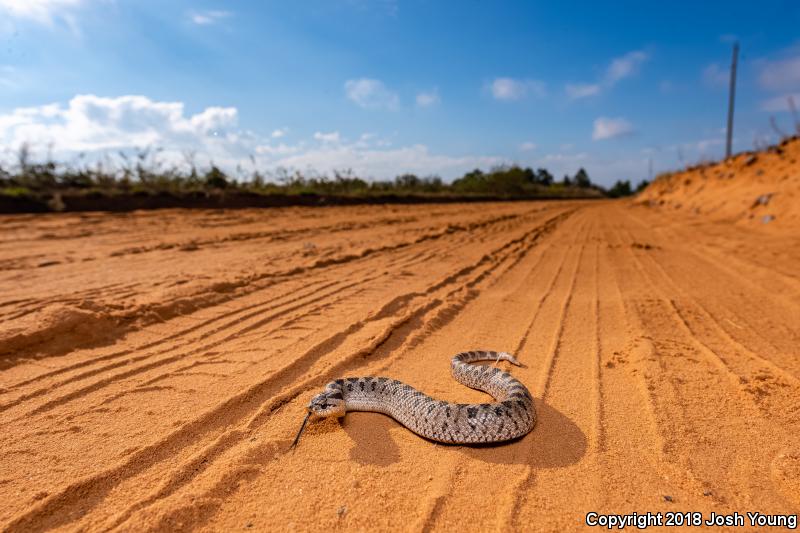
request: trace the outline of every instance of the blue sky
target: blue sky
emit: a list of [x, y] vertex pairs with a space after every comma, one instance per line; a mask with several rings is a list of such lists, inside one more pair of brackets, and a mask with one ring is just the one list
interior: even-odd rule
[[737, 102], [735, 149], [742, 150], [777, 140], [770, 119], [787, 132], [793, 128], [786, 97], [793, 95], [800, 106], [800, 2], [506, 2], [399, 0], [346, 0], [197, 2], [134, 0], [0, 0], [0, 155], [8, 160], [24, 141], [42, 158], [49, 144], [55, 157], [73, 162], [80, 152], [92, 158], [151, 145], [164, 149], [158, 156], [166, 164], [214, 161], [228, 168], [286, 168], [324, 172], [349, 168], [362, 175], [385, 179], [406, 171], [453, 178], [470, 169], [508, 163], [547, 167], [559, 177], [585, 166], [593, 180], [607, 185], [618, 179], [639, 180], [648, 177], [650, 160], [656, 173], [722, 155], [731, 42], [738, 39], [742, 46]]

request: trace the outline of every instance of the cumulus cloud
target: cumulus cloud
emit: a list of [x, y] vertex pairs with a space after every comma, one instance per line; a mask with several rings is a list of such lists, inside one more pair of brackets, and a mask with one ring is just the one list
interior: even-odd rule
[[399, 98], [396, 93], [388, 89], [382, 81], [376, 79], [366, 78], [346, 80], [344, 87], [347, 98], [351, 100], [361, 107], [367, 109], [377, 109], [396, 110], [399, 106]]
[[440, 100], [438, 89], [435, 88], [431, 91], [418, 93], [416, 97], [416, 102], [417, 106], [422, 107], [429, 107], [438, 104]]
[[248, 134], [235, 130], [238, 118], [237, 109], [228, 107], [209, 107], [194, 115], [186, 115], [183, 103], [153, 101], [143, 96], [130, 95], [113, 98], [100, 97], [93, 95], [78, 95], [71, 99], [66, 106], [58, 104], [18, 108], [11, 112], [0, 115], [0, 144], [12, 147], [30, 143], [34, 148], [52, 144], [57, 157], [82, 152], [90, 153], [156, 146], [163, 148], [168, 156], [178, 160], [182, 150], [191, 149], [201, 151], [210, 157], [223, 156], [247, 144]]
[[288, 132], [288, 128], [284, 127], [285, 128], [280, 128], [276, 129], [271, 133], [271, 137], [274, 138], [280, 138], [285, 136]]
[[[355, 141], [349, 141], [338, 131], [318, 131], [309, 138], [293, 144], [278, 142], [281, 137], [268, 132], [261, 135], [238, 128], [238, 110], [232, 107], [211, 106], [193, 114], [187, 113], [183, 103], [155, 101], [143, 96], [100, 97], [93, 95], [78, 95], [68, 102], [21, 108], [0, 115], [0, 145], [15, 149], [24, 143], [30, 143], [35, 155], [52, 143], [54, 158], [59, 161], [67, 160], [79, 153], [86, 153], [88, 162], [119, 151], [129, 153], [133, 149], [151, 147], [164, 149], [157, 156], [163, 164], [185, 165], [185, 153], [197, 153], [197, 165], [206, 165], [212, 161], [227, 171], [234, 172], [238, 164], [249, 169], [251, 155], [260, 169], [273, 170], [280, 167], [305, 171], [312, 168], [322, 173], [349, 168], [362, 177], [391, 178], [400, 173], [412, 172], [424, 175], [438, 173], [446, 177], [453, 177], [475, 167], [486, 168], [503, 162], [500, 157], [477, 155], [455, 156], [432, 153], [424, 144], [394, 147], [390, 141], [369, 133], [360, 135]], [[5, 155], [6, 162], [13, 162], [13, 153], [9, 149]]]
[[538, 147], [535, 143], [528, 141], [521, 143], [519, 149], [522, 151], [532, 151], [534, 150]]
[[632, 124], [623, 118], [611, 118], [599, 117], [594, 121], [594, 125], [592, 137], [593, 140], [602, 140], [615, 138], [631, 134], [634, 130]]
[[[87, 162], [106, 153], [145, 147], [165, 148], [158, 156], [163, 163], [179, 165], [185, 164], [184, 152], [193, 152], [198, 155], [196, 163], [203, 167], [212, 160], [227, 172], [235, 172], [236, 167], [251, 168], [251, 154], [257, 167], [263, 170], [287, 169], [305, 171], [312, 169], [326, 174], [334, 170], [352, 169], [356, 175], [386, 180], [407, 171], [421, 175], [438, 174], [446, 178], [456, 177], [474, 168], [488, 168], [507, 162], [505, 158], [487, 154], [451, 155], [436, 153], [424, 144], [393, 146], [390, 140], [371, 133], [360, 134], [352, 141], [337, 131], [318, 131], [307, 139], [287, 144], [267, 130], [263, 135], [239, 129], [237, 108], [212, 106], [192, 114], [187, 112], [183, 103], [154, 101], [143, 96], [100, 97], [92, 95], [79, 95], [67, 102], [22, 108], [0, 115], [0, 145], [16, 148], [25, 140], [34, 143], [34, 157], [50, 142], [54, 143], [53, 156], [62, 161], [79, 152], [87, 152]], [[646, 171], [646, 165], [619, 157], [595, 158], [583, 153], [557, 153], [533, 157], [533, 152], [525, 152], [524, 164], [547, 167], [555, 174], [574, 173], [580, 165], [589, 168], [593, 181], [611, 180], [621, 175], [635, 176], [638, 168]], [[535, 147], [527, 141], [519, 146], [523, 150]], [[605, 124], [606, 133], [612, 128]]]
[[211, 25], [216, 23], [223, 19], [231, 16], [230, 11], [218, 10], [206, 10], [202, 11], [191, 11], [188, 13], [188, 17], [191, 22], [197, 25]]
[[605, 71], [600, 80], [594, 83], [569, 83], [565, 85], [565, 90], [566, 94], [569, 99], [581, 99], [599, 94], [601, 91], [609, 89], [615, 85], [620, 81], [637, 73], [645, 62], [649, 59], [649, 55], [643, 51], [632, 51], [620, 57], [613, 59]]
[[543, 82], [536, 80], [524, 80], [505, 77], [501, 77], [493, 80], [490, 86], [491, 93], [495, 99], [508, 101], [513, 100], [518, 100], [530, 95], [541, 97], [546, 94], [546, 87]]

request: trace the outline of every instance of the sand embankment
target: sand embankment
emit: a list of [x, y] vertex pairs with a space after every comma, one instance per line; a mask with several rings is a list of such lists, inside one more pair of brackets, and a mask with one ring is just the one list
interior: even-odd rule
[[637, 197], [638, 203], [675, 210], [680, 213], [756, 227], [761, 226], [786, 229], [791, 228], [800, 229], [800, 138], [792, 138], [763, 151], [742, 153], [721, 162], [691, 167], [684, 171], [666, 174], [658, 178]]
[[[603, 201], [156, 212], [3, 216], [0, 225], [0, 529], [12, 531], [63, 530], [301, 530], [330, 528], [424, 530], [572, 530], [581, 527], [588, 512], [668, 511], [797, 513], [800, 509], [800, 247], [781, 210], [770, 229], [717, 223], [701, 215], [675, 217], [673, 211]], [[448, 358], [460, 350], [481, 348], [514, 351], [527, 367], [510, 370], [532, 390], [540, 418], [534, 432], [516, 443], [494, 447], [441, 446], [421, 439], [383, 415], [362, 413], [311, 425], [296, 452], [287, 453], [309, 398], [329, 380], [340, 376], [384, 375], [403, 380], [432, 395], [454, 401], [482, 401], [487, 396], [459, 385], [449, 375]], [[741, 196], [775, 192], [766, 208], [783, 206], [782, 190], [764, 186]], [[721, 202], [711, 215], [740, 211]]]

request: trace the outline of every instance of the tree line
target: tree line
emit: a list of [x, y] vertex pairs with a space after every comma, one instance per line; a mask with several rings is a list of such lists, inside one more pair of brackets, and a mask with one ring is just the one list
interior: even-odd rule
[[[534, 169], [517, 165], [501, 165], [486, 171], [475, 169], [448, 183], [437, 176], [422, 177], [411, 173], [404, 173], [391, 180], [368, 180], [355, 175], [352, 171], [334, 171], [332, 176], [310, 172], [304, 173], [280, 168], [270, 173], [257, 170], [247, 173], [239, 166], [234, 173], [227, 173], [216, 164], [200, 171], [195, 165], [165, 167], [148, 151], [140, 151], [135, 157], [120, 153], [121, 163], [112, 164], [108, 159], [85, 165], [61, 165], [51, 160], [42, 163], [33, 161], [24, 146], [18, 155], [18, 164], [11, 167], [0, 166], [0, 195], [18, 196], [89, 191], [109, 194], [124, 193], [181, 193], [203, 191], [246, 191], [264, 194], [379, 195], [383, 194], [424, 195], [479, 195], [505, 197], [540, 197], [567, 196], [571, 197], [626, 196], [634, 192], [629, 181], [618, 181], [608, 190], [592, 182], [586, 170], [581, 168], [572, 176], [566, 175], [559, 181], [545, 168]], [[645, 181], [636, 188], [643, 188]]]

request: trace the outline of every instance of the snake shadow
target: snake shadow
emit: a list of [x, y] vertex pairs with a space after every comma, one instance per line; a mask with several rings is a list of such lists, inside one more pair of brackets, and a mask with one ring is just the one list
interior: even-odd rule
[[341, 427], [355, 443], [350, 452], [350, 459], [362, 465], [366, 464], [385, 467], [397, 462], [401, 459], [400, 449], [390, 434], [391, 428], [402, 427], [393, 418], [377, 413], [353, 412], [338, 421]]
[[589, 447], [587, 437], [577, 424], [560, 411], [538, 399], [534, 399], [537, 417], [536, 425], [530, 433], [520, 438], [504, 443], [463, 446], [463, 453], [473, 459], [489, 463], [528, 465], [534, 468], [561, 468], [580, 462]]
[[[585, 455], [588, 444], [586, 435], [569, 417], [540, 400], [534, 399], [537, 416], [536, 426], [528, 435], [505, 443], [472, 445], [445, 444], [429, 440], [430, 445], [460, 448], [464, 454], [475, 460], [497, 464], [524, 464], [536, 468], [559, 468], [577, 463]], [[401, 426], [393, 418], [375, 413], [354, 412], [339, 420], [339, 424], [354, 442], [349, 458], [359, 463], [386, 467], [401, 460], [400, 448], [390, 434], [390, 430]]]

